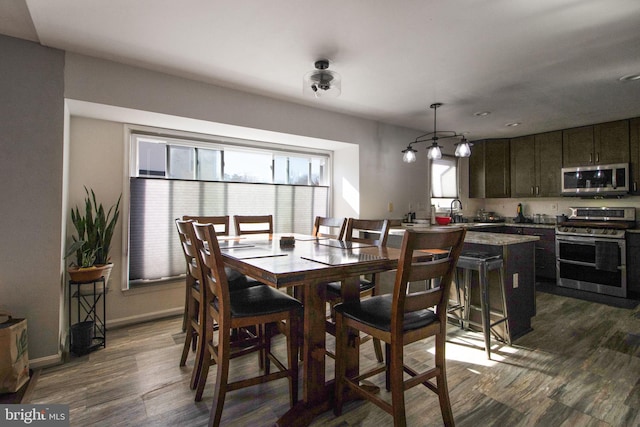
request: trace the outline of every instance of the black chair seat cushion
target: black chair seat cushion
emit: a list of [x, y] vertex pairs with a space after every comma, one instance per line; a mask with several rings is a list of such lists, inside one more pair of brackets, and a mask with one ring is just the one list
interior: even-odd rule
[[[328, 293], [339, 297], [341, 294], [341, 282], [331, 282], [327, 284], [327, 291]], [[367, 291], [375, 287], [375, 283], [369, 280], [361, 278], [360, 281], [360, 286], [359, 291], [362, 292]]]
[[[392, 295], [386, 294], [365, 299], [360, 301], [336, 304], [335, 311], [342, 314], [347, 317], [384, 331], [390, 331], [391, 323]], [[403, 330], [407, 331], [424, 327], [436, 321], [438, 316], [430, 309], [425, 309], [405, 314]]]
[[[302, 304], [296, 299], [280, 291], [263, 284], [255, 286], [231, 291], [230, 294], [231, 311], [232, 317], [246, 317], [270, 314], [288, 311], [294, 309], [302, 310]], [[218, 302], [216, 298], [214, 305], [218, 310]]]

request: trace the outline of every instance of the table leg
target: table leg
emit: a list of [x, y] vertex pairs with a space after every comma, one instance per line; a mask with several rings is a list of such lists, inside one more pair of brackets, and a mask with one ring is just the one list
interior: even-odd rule
[[303, 381], [303, 398], [306, 404], [312, 404], [327, 399], [327, 391], [325, 375], [325, 362], [326, 328], [325, 323], [326, 301], [326, 283], [321, 283], [305, 289], [304, 298], [304, 341], [303, 348], [304, 360], [303, 364], [304, 368]]
[[280, 426], [308, 426], [315, 416], [330, 409], [333, 400], [332, 395], [333, 388], [326, 384], [325, 371], [325, 359], [326, 329], [325, 325], [326, 299], [326, 282], [305, 287], [303, 294], [304, 314], [303, 373], [303, 401], [299, 402], [279, 419], [275, 425]]
[[[303, 379], [303, 401], [299, 402], [277, 421], [276, 426], [308, 426], [315, 416], [331, 409], [333, 405], [334, 390], [333, 381], [327, 382], [325, 374], [326, 358], [326, 283], [305, 286], [304, 293], [304, 310]], [[359, 278], [355, 277], [342, 282], [343, 300], [350, 300], [359, 298]], [[347, 355], [347, 371], [350, 376], [359, 371], [359, 350], [358, 339], [353, 346], [350, 346]]]

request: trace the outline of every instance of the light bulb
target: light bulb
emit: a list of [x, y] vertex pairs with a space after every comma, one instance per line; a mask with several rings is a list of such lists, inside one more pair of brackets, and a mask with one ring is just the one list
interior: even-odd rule
[[442, 155], [440, 148], [437, 144], [434, 143], [428, 150], [428, 154], [427, 155], [428, 159], [441, 159]]
[[409, 145], [406, 149], [402, 151], [403, 155], [403, 161], [406, 163], [412, 163], [416, 161], [416, 151]]
[[471, 153], [470, 147], [468, 143], [465, 139], [463, 141], [457, 144], [456, 145], [455, 156], [458, 157], [469, 157]]

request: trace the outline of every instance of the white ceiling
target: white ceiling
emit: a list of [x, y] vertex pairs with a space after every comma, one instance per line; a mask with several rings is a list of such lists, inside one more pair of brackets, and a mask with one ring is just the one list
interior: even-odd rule
[[[438, 129], [470, 133], [467, 138], [507, 137], [640, 116], [640, 81], [618, 81], [621, 76], [640, 73], [640, 0], [329, 0], [181, 0], [1, 0], [0, 5], [0, 33], [36, 41], [42, 45], [130, 64], [259, 94], [426, 131], [433, 130], [433, 112], [427, 107], [436, 101], [445, 104], [438, 111]], [[302, 77], [321, 58], [331, 59], [330, 69], [342, 75], [342, 94], [337, 98], [307, 98], [302, 95]], [[473, 115], [478, 111], [491, 111], [487, 118]], [[512, 122], [522, 122], [517, 128], [504, 126]]]

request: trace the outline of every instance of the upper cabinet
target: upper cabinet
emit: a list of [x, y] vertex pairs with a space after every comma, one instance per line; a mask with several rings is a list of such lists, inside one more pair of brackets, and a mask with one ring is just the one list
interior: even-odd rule
[[474, 144], [469, 162], [469, 198], [501, 198], [510, 197], [510, 148], [509, 139], [489, 139], [491, 140], [477, 141]]
[[640, 194], [640, 118], [630, 120], [630, 167], [631, 171], [630, 182], [630, 191], [634, 194]]
[[561, 195], [561, 190], [562, 144], [562, 131], [555, 131], [546, 133], [515, 138], [511, 139], [510, 150], [511, 192], [511, 197], [549, 197]]
[[629, 143], [629, 120], [618, 121], [564, 130], [563, 135], [563, 167], [570, 167], [596, 165], [600, 164], [623, 163], [628, 163], [630, 158]]

